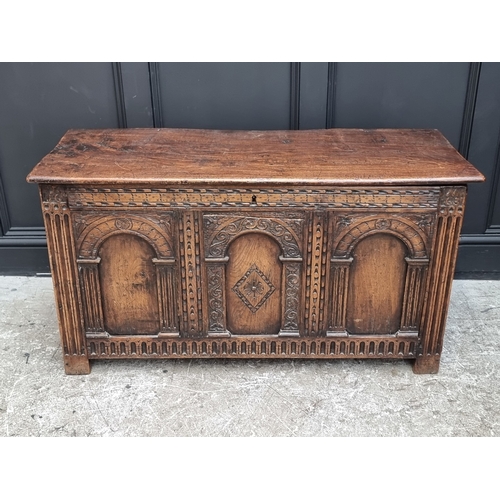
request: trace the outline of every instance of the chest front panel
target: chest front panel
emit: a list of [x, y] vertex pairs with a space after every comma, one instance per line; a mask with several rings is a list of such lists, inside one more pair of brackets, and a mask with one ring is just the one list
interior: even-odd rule
[[163, 188], [147, 190], [98, 187], [70, 187], [64, 190], [71, 216], [85, 337], [91, 357], [162, 355], [189, 356], [205, 351], [206, 356], [336, 356], [415, 357], [419, 347], [423, 305], [429, 286], [428, 273], [442, 193], [440, 188], [279, 190], [259, 189], [180, 191]]

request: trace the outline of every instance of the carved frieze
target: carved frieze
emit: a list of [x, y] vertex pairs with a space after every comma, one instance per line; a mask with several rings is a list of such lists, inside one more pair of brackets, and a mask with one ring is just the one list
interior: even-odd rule
[[121, 208], [174, 207], [178, 208], [201, 207], [251, 207], [257, 205], [262, 208], [271, 207], [311, 207], [334, 208], [438, 208], [439, 188], [413, 188], [399, 189], [395, 188], [377, 189], [364, 188], [354, 189], [344, 188], [340, 189], [314, 188], [290, 189], [262, 189], [239, 188], [228, 189], [218, 188], [135, 188], [78, 187], [69, 187], [68, 193], [69, 205], [74, 208]]

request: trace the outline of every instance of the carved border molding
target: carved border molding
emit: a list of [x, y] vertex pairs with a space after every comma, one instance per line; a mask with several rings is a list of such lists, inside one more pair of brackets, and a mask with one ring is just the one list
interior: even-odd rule
[[325, 359], [340, 358], [384, 358], [415, 359], [417, 343], [415, 339], [408, 338], [352, 337], [340, 339], [264, 337], [251, 338], [223, 338], [207, 337], [203, 339], [168, 339], [136, 337], [119, 337], [103, 339], [86, 339], [90, 359], [147, 358], [272, 358], [280, 357]]
[[175, 207], [179, 208], [200, 207], [253, 207], [257, 201], [259, 207], [308, 207], [343, 208], [438, 208], [439, 188], [402, 188], [372, 189], [368, 188], [348, 189], [305, 188], [301, 189], [237, 188], [136, 188], [80, 187], [71, 186], [67, 189], [70, 208], [86, 208], [157, 207]]

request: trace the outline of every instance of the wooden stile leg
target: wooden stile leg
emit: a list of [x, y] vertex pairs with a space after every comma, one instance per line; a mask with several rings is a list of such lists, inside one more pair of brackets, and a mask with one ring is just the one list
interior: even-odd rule
[[413, 364], [413, 372], [416, 374], [437, 374], [439, 370], [440, 360], [440, 356], [436, 355], [422, 355], [415, 360]]
[[47, 242], [54, 289], [56, 308], [59, 320], [59, 328], [64, 358], [65, 370], [67, 374], [89, 374], [90, 370], [85, 343], [83, 322], [81, 316], [81, 300], [79, 292], [77, 276], [78, 272], [75, 251], [75, 247], [65, 191], [59, 187], [41, 186], [40, 190], [45, 226], [47, 234]]
[[85, 375], [90, 374], [90, 365], [89, 361], [86, 356], [64, 356], [64, 363], [65, 373], [68, 375]]
[[449, 304], [454, 273], [466, 194], [465, 186], [441, 188], [436, 234], [430, 270], [428, 276], [429, 282], [427, 299], [424, 308], [421, 326], [422, 340], [419, 353], [412, 370], [418, 374], [437, 373], [439, 369], [439, 363], [442, 350], [448, 308]]

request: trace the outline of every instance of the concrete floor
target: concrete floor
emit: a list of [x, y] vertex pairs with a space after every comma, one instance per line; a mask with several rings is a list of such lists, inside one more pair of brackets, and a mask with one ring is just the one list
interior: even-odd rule
[[500, 436], [500, 281], [454, 281], [440, 374], [434, 375], [413, 375], [409, 361], [310, 361], [288, 360], [267, 361], [185, 360], [123, 360], [94, 362], [89, 376], [65, 376], [50, 278], [26, 277], [0, 277], [0, 436]]

